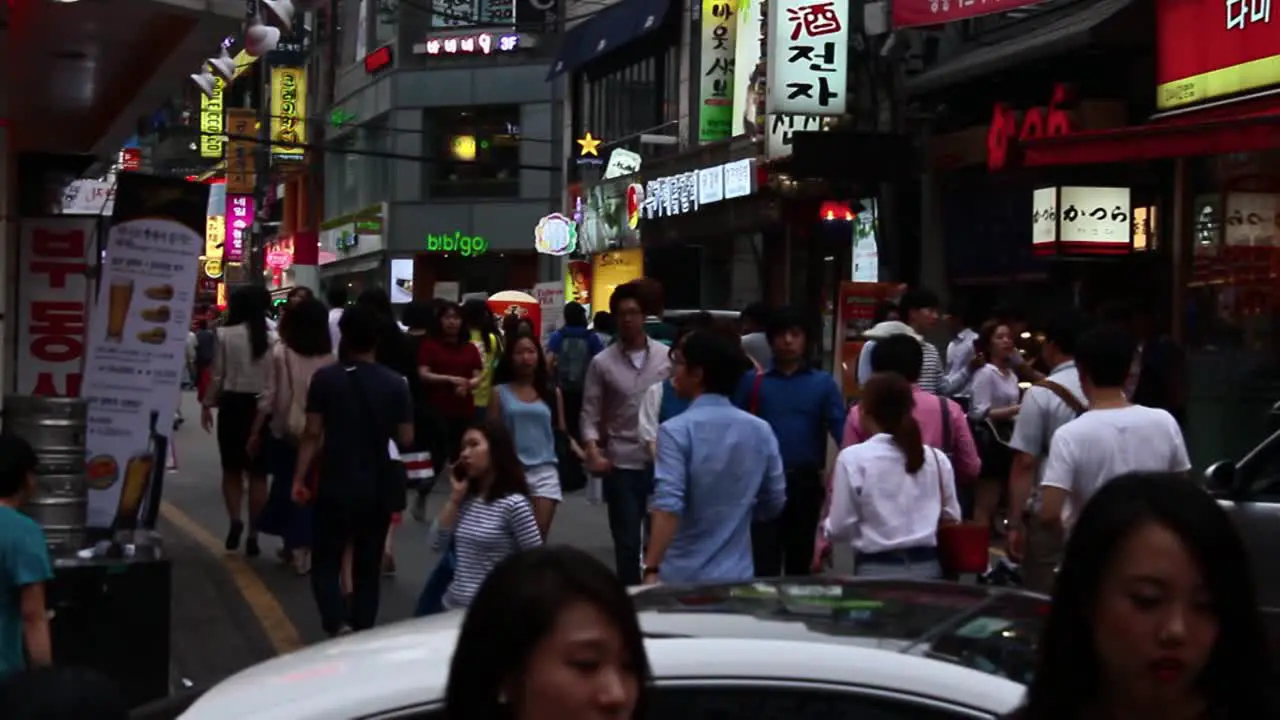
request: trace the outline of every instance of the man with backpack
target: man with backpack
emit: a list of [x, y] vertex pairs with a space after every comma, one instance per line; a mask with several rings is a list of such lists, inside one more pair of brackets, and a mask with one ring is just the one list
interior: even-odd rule
[[[551, 375], [561, 392], [564, 407], [566, 430], [571, 438], [580, 441], [580, 419], [586, 375], [591, 361], [604, 347], [599, 335], [588, 328], [586, 309], [580, 303], [570, 302], [564, 308], [564, 326], [552, 333], [547, 345], [547, 361], [550, 365]], [[578, 478], [577, 463], [572, 463], [572, 468], [561, 467], [562, 482], [566, 490], [576, 489], [580, 482], [585, 485], [585, 478]]]
[[1088, 407], [1074, 359], [1076, 344], [1086, 325], [1083, 315], [1072, 309], [1060, 313], [1047, 325], [1041, 355], [1051, 373], [1024, 393], [1009, 444], [1014, 450], [1009, 479], [1009, 517], [1008, 550], [1011, 557], [1020, 561], [1024, 587], [1039, 592], [1050, 593], [1063, 548], [1062, 534], [1054, 528], [1045, 527], [1037, 518], [1040, 501], [1040, 482], [1053, 435], [1059, 428], [1083, 414]]

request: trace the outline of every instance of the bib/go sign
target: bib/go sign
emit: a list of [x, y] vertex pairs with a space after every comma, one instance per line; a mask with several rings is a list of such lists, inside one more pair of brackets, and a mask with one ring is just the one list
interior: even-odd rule
[[427, 234], [427, 252], [457, 253], [465, 257], [477, 257], [484, 254], [488, 248], [487, 240], [481, 236], [471, 236], [463, 235], [460, 231], [456, 231], [452, 234]]

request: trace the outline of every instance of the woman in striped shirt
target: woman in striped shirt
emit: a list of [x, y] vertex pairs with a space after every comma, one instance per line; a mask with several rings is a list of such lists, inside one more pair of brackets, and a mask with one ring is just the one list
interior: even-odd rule
[[490, 572], [498, 563], [518, 550], [540, 546], [544, 542], [535, 519], [523, 468], [517, 456], [511, 435], [500, 420], [487, 420], [468, 429], [463, 436], [460, 456], [451, 476], [451, 495], [436, 521], [434, 549], [444, 551], [452, 542], [456, 553], [454, 576], [443, 598], [445, 609], [466, 608]]

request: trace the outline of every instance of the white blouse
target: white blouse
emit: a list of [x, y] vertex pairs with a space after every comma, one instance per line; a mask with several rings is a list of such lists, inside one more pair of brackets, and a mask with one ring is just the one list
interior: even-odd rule
[[830, 540], [848, 542], [856, 553], [873, 553], [919, 547], [937, 547], [936, 531], [941, 517], [959, 521], [961, 514], [956, 492], [952, 465], [944, 453], [926, 445], [924, 465], [914, 474], [909, 474], [905, 468], [906, 456], [888, 434], [880, 433], [862, 443], [847, 447], [838, 454], [833, 472], [830, 510], [822, 528]]
[[1020, 392], [1017, 375], [1011, 370], [1002, 371], [993, 364], [988, 363], [978, 370], [973, 377], [971, 388], [970, 418], [977, 420], [985, 419], [991, 410], [1000, 409], [1017, 404], [1020, 398]]

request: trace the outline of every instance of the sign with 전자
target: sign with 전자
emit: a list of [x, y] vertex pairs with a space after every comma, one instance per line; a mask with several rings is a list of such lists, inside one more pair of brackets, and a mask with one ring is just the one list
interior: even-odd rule
[[827, 0], [773, 0], [769, 6], [769, 18], [767, 62], [767, 114], [794, 113], [805, 115], [839, 115], [845, 112], [847, 105], [846, 87], [848, 60], [848, 28], [850, 4]]

